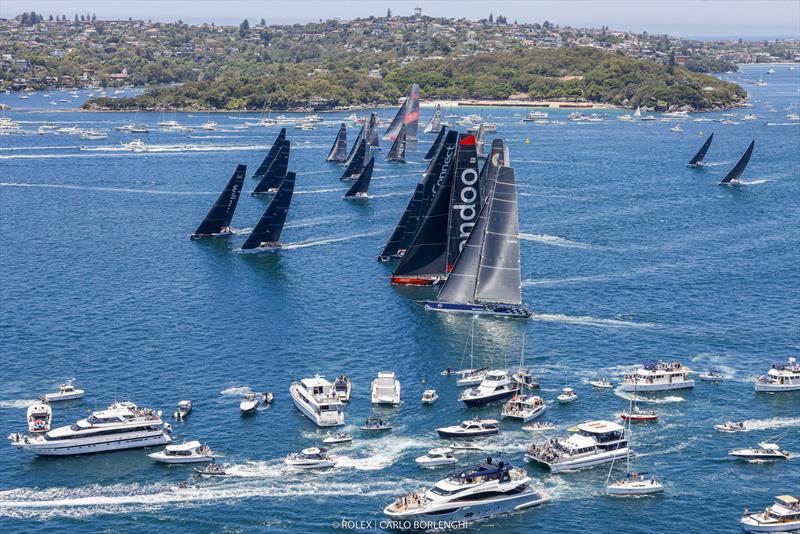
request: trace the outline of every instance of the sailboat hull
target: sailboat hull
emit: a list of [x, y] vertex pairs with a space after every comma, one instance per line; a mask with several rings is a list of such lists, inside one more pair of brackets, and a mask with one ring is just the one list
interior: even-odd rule
[[260, 253], [274, 253], [279, 251], [282, 249], [282, 245], [276, 242], [274, 243], [266, 243], [258, 247], [250, 249], [242, 249], [242, 252], [247, 253], [251, 253], [255, 254]]
[[395, 285], [425, 286], [439, 285], [444, 281], [445, 277], [441, 276], [424, 277], [404, 276], [393, 276], [391, 279], [391, 283]]
[[480, 315], [488, 315], [508, 317], [515, 317], [526, 318], [531, 316], [531, 311], [521, 306], [502, 304], [461, 304], [445, 303], [434, 301], [425, 301], [425, 310], [442, 312], [475, 314]]
[[229, 237], [235, 235], [234, 232], [218, 232], [220, 233], [202, 234], [191, 234], [189, 239], [219, 238], [224, 238]]

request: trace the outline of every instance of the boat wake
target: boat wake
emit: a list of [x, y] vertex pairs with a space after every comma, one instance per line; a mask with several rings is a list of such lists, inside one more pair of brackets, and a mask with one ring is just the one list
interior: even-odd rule
[[324, 189], [319, 189], [299, 190], [295, 190], [294, 193], [295, 195], [302, 194], [327, 193], [332, 192], [337, 192], [347, 191], [347, 189], [341, 188], [326, 188]]
[[634, 395], [630, 392], [623, 391], [621, 386], [614, 389], [615, 395], [626, 400], [652, 404], [668, 404], [682, 402], [686, 401], [686, 399], [682, 397], [673, 395], [661, 397], [649, 397], [638, 395]]
[[758, 180], [752, 180], [750, 181], [746, 180], [742, 180], [736, 185], [758, 185], [766, 183], [772, 181], [771, 179], [762, 179]]
[[368, 237], [384, 233], [384, 230], [374, 232], [345, 236], [314, 241], [310, 241], [291, 244], [287, 244], [282, 247], [283, 250], [291, 250], [329, 244], [343, 241], [347, 241], [364, 237]]
[[221, 395], [226, 396], [230, 396], [241, 397], [247, 393], [251, 393], [252, 389], [248, 386], [233, 386], [225, 389], [220, 392]]
[[519, 233], [519, 239], [527, 241], [533, 241], [555, 246], [578, 248], [591, 248], [591, 245], [574, 241], [557, 236], [523, 233]]
[[618, 328], [655, 328], [657, 324], [646, 322], [637, 322], [625, 320], [615, 319], [597, 318], [589, 316], [571, 316], [563, 314], [555, 314], [533, 313], [531, 318], [535, 320], [547, 322], [558, 322], [594, 326]]
[[0, 400], [0, 409], [23, 409], [27, 408], [31, 405], [37, 403], [38, 401], [34, 399], [18, 399], [16, 400]]
[[777, 418], [763, 419], [764, 420], [755, 419], [745, 420], [744, 425], [745, 431], [767, 430], [780, 428], [793, 427], [800, 427], [800, 417], [775, 417]]
[[40, 184], [28, 183], [6, 182], [0, 182], [0, 186], [5, 187], [36, 188], [49, 188], [106, 192], [115, 192], [145, 194], [170, 195], [202, 195], [204, 196], [217, 194], [213, 192], [183, 191], [166, 191], [128, 188], [119, 188], [92, 186], [84, 186], [65, 184]]

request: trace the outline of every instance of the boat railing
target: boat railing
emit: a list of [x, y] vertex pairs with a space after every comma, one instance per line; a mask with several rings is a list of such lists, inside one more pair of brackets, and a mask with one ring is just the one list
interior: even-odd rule
[[420, 508], [426, 504], [426, 497], [422, 491], [412, 491], [407, 494], [396, 499], [389, 508], [393, 511], [402, 512], [407, 510]]

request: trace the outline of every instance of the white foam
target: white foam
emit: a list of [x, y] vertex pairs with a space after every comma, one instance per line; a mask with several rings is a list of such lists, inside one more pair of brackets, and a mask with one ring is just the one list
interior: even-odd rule
[[656, 327], [656, 323], [642, 322], [636, 322], [616, 319], [598, 318], [587, 316], [571, 316], [563, 314], [553, 314], [533, 313], [531, 319], [547, 322], [560, 322], [593, 326], [622, 328], [626, 327], [631, 328], [652, 328]]
[[642, 396], [638, 394], [634, 396], [631, 392], [623, 391], [621, 386], [614, 389], [614, 393], [619, 397], [630, 401], [632, 400], [637, 402], [655, 404], [666, 404], [684, 402], [686, 399], [682, 397], [674, 395], [670, 395], [661, 397], [650, 397]]
[[126, 188], [119, 188], [92, 186], [84, 186], [65, 184], [42, 184], [9, 182], [0, 182], [0, 186], [9, 187], [34, 188], [50, 188], [76, 190], [82, 190], [104, 192], [115, 192], [145, 194], [170, 195], [214, 195], [214, 192], [180, 191], [166, 191]]
[[317, 189], [299, 190], [295, 190], [293, 194], [309, 194], [324, 193], [335, 192], [339, 191], [340, 192], [347, 191], [347, 189], [341, 188], [325, 188], [323, 189]]
[[15, 400], [0, 400], [0, 408], [5, 409], [22, 409], [27, 408], [31, 405], [36, 403], [39, 401], [32, 399], [19, 399]]
[[286, 250], [290, 250], [310, 247], [329, 244], [337, 242], [345, 241], [377, 235], [383, 233], [383, 230], [374, 232], [331, 238], [314, 241], [310, 241], [292, 244], [283, 245], [282, 249]]
[[795, 427], [800, 426], [800, 417], [776, 417], [778, 418], [762, 419], [751, 419], [744, 421], [745, 431], [764, 430], [789, 427]]
[[225, 389], [220, 392], [221, 395], [226, 396], [235, 396], [240, 397], [248, 393], [252, 392], [251, 386], [233, 386]]

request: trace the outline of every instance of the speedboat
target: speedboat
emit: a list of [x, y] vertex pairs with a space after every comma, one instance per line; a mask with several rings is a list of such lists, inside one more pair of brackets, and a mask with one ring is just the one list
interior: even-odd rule
[[553, 424], [549, 422], [535, 422], [530, 424], [522, 426], [522, 430], [531, 431], [546, 431], [551, 430], [555, 428]]
[[743, 448], [730, 450], [728, 454], [735, 457], [750, 460], [777, 460], [788, 459], [790, 454], [789, 451], [781, 450], [777, 443], [760, 442], [757, 448]]
[[329, 468], [335, 466], [335, 458], [327, 454], [326, 450], [314, 447], [304, 449], [298, 453], [291, 453], [285, 458], [284, 462], [287, 466], [303, 469]]
[[670, 129], [671, 132], [679, 133], [684, 132], [683, 128], [682, 128], [678, 125], [675, 126], [671, 128]]
[[329, 444], [338, 444], [343, 443], [352, 442], [352, 436], [347, 432], [337, 432], [337, 433], [324, 439], [322, 443]]
[[466, 387], [479, 385], [486, 377], [487, 372], [487, 368], [481, 368], [483, 369], [471, 370], [467, 370], [470, 372], [463, 373], [461, 378], [456, 381], [456, 385], [459, 387]]
[[525, 455], [526, 461], [537, 462], [546, 466], [553, 472], [567, 471], [591, 467], [610, 462], [628, 455], [629, 449], [624, 428], [616, 423], [601, 420], [583, 423], [578, 425], [575, 432], [564, 438], [531, 444], [528, 448]]
[[191, 400], [183, 400], [178, 403], [177, 408], [173, 414], [173, 418], [180, 421], [184, 420], [187, 416], [191, 413], [193, 405]]
[[368, 417], [363, 425], [359, 427], [361, 430], [368, 431], [377, 431], [392, 430], [392, 424], [390, 421], [375, 417]]
[[745, 531], [750, 533], [777, 532], [789, 532], [800, 530], [800, 500], [796, 497], [788, 495], [782, 495], [775, 498], [775, 502], [763, 512], [750, 513], [746, 508], [740, 520], [740, 523]]
[[218, 124], [215, 122], [210, 120], [197, 127], [201, 130], [208, 131], [215, 131]]
[[214, 460], [214, 457], [207, 445], [203, 445], [198, 441], [190, 441], [179, 444], [170, 444], [162, 451], [149, 454], [148, 456], [158, 462], [172, 464], [210, 462]]
[[87, 140], [100, 140], [108, 138], [108, 134], [98, 130], [87, 130], [80, 133], [79, 138]]
[[634, 404], [630, 409], [624, 411], [620, 414], [620, 418], [626, 421], [637, 422], [649, 422], [656, 421], [658, 417], [655, 410], [643, 410]]
[[16, 448], [29, 451], [38, 455], [57, 456], [64, 456], [162, 445], [172, 442], [168, 425], [161, 418], [161, 412], [145, 408], [139, 408], [134, 404], [127, 401], [110, 405], [106, 410], [92, 412], [88, 417], [79, 420], [74, 424], [53, 429], [41, 435], [29, 436], [14, 434], [10, 435], [11, 444]]
[[709, 382], [721, 382], [725, 380], [725, 377], [718, 370], [714, 369], [709, 369], [706, 373], [702, 373], [698, 376], [701, 380]]
[[552, 498], [548, 495], [534, 490], [530, 485], [531, 479], [525, 470], [500, 461], [489, 458], [486, 463], [477, 464], [451, 473], [427, 491], [415, 491], [398, 498], [382, 511], [393, 520], [405, 522], [416, 522], [437, 524], [442, 521], [469, 522], [525, 509], [545, 503]]
[[509, 373], [505, 370], [491, 370], [486, 373], [486, 376], [477, 388], [470, 389], [464, 392], [459, 398], [467, 407], [473, 407], [482, 406], [487, 404], [504, 400], [514, 396], [516, 392], [516, 386], [509, 377]]
[[610, 484], [606, 487], [607, 494], [614, 496], [636, 496], [662, 492], [664, 489], [663, 484], [655, 476], [648, 478], [644, 475], [648, 473], [636, 472], [630, 472], [626, 474], [626, 478], [614, 483]]
[[718, 431], [723, 432], [729, 433], [747, 431], [747, 429], [744, 422], [733, 422], [729, 421], [722, 424], [714, 425], [714, 429]]
[[755, 384], [755, 391], [760, 392], [771, 392], [800, 391], [800, 367], [795, 358], [790, 357], [787, 364], [775, 363], [767, 374], [758, 378]]
[[430, 405], [436, 402], [439, 398], [438, 394], [434, 389], [429, 389], [424, 391], [422, 397], [421, 402], [426, 405]]
[[349, 378], [345, 375], [341, 375], [337, 377], [333, 384], [333, 389], [335, 394], [339, 399], [340, 402], [344, 403], [349, 402], [351, 394], [351, 390], [352, 384]]
[[147, 148], [146, 144], [140, 139], [135, 140], [128, 143], [122, 143], [122, 148], [138, 153], [146, 152]]
[[441, 438], [462, 438], [479, 437], [499, 434], [500, 430], [498, 421], [493, 419], [481, 420], [477, 418], [464, 421], [458, 425], [437, 428], [437, 432]]
[[542, 397], [533, 394], [523, 395], [518, 394], [513, 397], [502, 406], [501, 418], [509, 418], [518, 419], [526, 423], [540, 416], [546, 410], [546, 406]]
[[448, 448], [436, 448], [430, 450], [427, 454], [416, 458], [415, 461], [420, 467], [427, 468], [432, 468], [456, 464], [458, 460], [453, 456], [452, 449]]
[[193, 471], [201, 476], [222, 476], [226, 475], [226, 471], [223, 466], [213, 463], [208, 465], [201, 468], [195, 468]]
[[557, 398], [558, 402], [563, 404], [568, 403], [574, 402], [578, 397], [572, 388], [566, 387], [562, 389], [562, 393]]
[[372, 383], [371, 404], [385, 404], [396, 405], [400, 404], [400, 390], [401, 386], [399, 381], [395, 377], [395, 372], [381, 371], [376, 379]]
[[614, 387], [607, 378], [603, 377], [598, 380], [588, 382], [594, 387], [604, 389], [609, 389]]
[[49, 431], [50, 429], [52, 418], [52, 408], [46, 403], [37, 403], [28, 407], [27, 412], [27, 420], [29, 433], [41, 433]]
[[625, 376], [621, 386], [623, 391], [627, 392], [644, 391], [663, 391], [688, 388], [694, 387], [694, 380], [689, 377], [690, 370], [677, 361], [668, 362], [658, 361], [647, 363], [634, 373]]
[[290, 385], [290, 394], [297, 409], [318, 426], [323, 427], [344, 425], [344, 415], [340, 398], [334, 390], [332, 384], [319, 374], [312, 378], [305, 378]]
[[77, 389], [73, 386], [74, 378], [58, 386], [58, 392], [45, 394], [39, 398], [44, 402], [49, 403], [73, 400], [82, 398], [85, 392], [81, 389]]
[[253, 392], [247, 392], [242, 399], [239, 406], [242, 413], [245, 414], [255, 413], [260, 403], [257, 394]]

